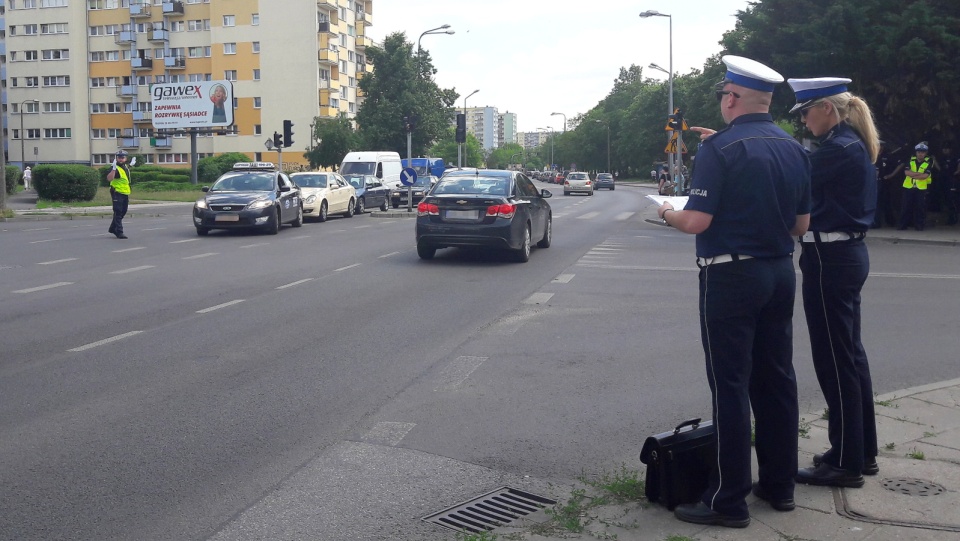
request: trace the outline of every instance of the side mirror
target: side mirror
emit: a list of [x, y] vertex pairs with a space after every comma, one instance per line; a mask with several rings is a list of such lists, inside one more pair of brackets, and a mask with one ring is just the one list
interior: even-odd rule
[[544, 198], [548, 198], [552, 197], [552, 193], [549, 191], [545, 189], [544, 188], [541, 192], [541, 197]]
[[208, 192], [210, 189], [210, 187], [208, 186], [203, 186], [201, 189], [202, 192]]
[[293, 189], [289, 186], [281, 186], [280, 188], [280, 192], [288, 192], [292, 190]]

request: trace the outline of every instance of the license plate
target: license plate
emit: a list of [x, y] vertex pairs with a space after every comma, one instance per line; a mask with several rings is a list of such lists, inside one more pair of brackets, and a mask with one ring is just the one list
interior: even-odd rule
[[229, 221], [234, 222], [239, 221], [239, 215], [231, 215], [219, 214], [215, 216], [215, 221]]
[[449, 210], [445, 212], [445, 217], [451, 219], [477, 219], [477, 210]]

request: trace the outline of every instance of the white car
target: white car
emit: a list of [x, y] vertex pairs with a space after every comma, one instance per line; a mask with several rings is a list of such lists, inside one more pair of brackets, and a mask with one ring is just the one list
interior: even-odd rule
[[588, 173], [584, 172], [568, 172], [563, 183], [564, 191], [564, 196], [576, 192], [586, 193], [592, 196], [594, 192], [594, 187]]
[[301, 188], [303, 203], [303, 209], [304, 217], [315, 218], [321, 222], [326, 221], [330, 214], [340, 214], [346, 217], [353, 217], [357, 200], [355, 188], [345, 181], [343, 177], [337, 173], [331, 172], [301, 172], [291, 174], [290, 179]]

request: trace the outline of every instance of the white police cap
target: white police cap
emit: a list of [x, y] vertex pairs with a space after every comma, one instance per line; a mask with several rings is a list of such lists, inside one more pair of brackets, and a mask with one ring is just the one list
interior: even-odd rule
[[792, 78], [787, 81], [795, 93], [797, 102], [790, 112], [793, 112], [803, 108], [815, 101], [819, 99], [847, 92], [848, 90], [846, 85], [852, 81], [847, 78], [825, 77], [816, 78], [796, 79]]
[[920, 142], [915, 146], [915, 150], [918, 151], [925, 151], [925, 152], [929, 150], [929, 148], [926, 142]]
[[765, 65], [751, 59], [733, 55], [725, 55], [721, 58], [727, 68], [727, 72], [724, 81], [729, 82], [748, 88], [764, 92], [773, 92], [776, 84], [782, 83], [784, 79], [782, 75]]

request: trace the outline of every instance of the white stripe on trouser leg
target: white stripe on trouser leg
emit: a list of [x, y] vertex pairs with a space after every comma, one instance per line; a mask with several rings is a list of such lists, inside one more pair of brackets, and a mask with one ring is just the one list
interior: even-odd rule
[[825, 297], [823, 289], [823, 262], [820, 256], [819, 243], [813, 245], [817, 256], [818, 266], [818, 287], [820, 294], [820, 300], [823, 311], [824, 323], [827, 330], [827, 336], [830, 346], [831, 357], [833, 361], [834, 371], [836, 378], [836, 385], [838, 398], [840, 406], [840, 450], [839, 467], [843, 467], [845, 436], [844, 405], [842, 395], [842, 389], [839, 375], [836, 352], [834, 344], [830, 322], [828, 317]]
[[716, 464], [719, 481], [718, 486], [716, 491], [710, 499], [710, 508], [714, 509], [715, 499], [719, 493], [722, 486], [722, 470], [720, 464], [720, 422], [718, 405], [719, 401], [717, 397], [719, 390], [713, 362], [712, 351], [707, 314], [707, 299], [709, 287], [709, 265], [704, 268], [703, 318], [704, 329], [707, 345], [707, 356], [714, 383], [714, 402], [713, 406], [716, 419], [714, 428], [717, 435]]

